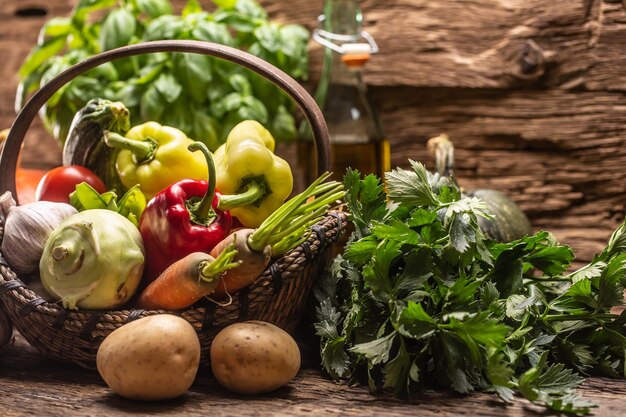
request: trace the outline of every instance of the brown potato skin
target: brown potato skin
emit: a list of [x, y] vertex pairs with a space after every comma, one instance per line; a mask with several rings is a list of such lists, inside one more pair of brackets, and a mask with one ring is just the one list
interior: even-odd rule
[[272, 324], [259, 321], [249, 321], [241, 323], [236, 323], [225, 328], [215, 337], [211, 346], [211, 363], [213, 374], [221, 385], [234, 392], [251, 395], [272, 391], [286, 384], [295, 377], [300, 367], [301, 361], [300, 351], [295, 341], [287, 332]]
[[120, 327], [107, 336], [100, 346], [97, 353], [97, 367], [100, 374], [109, 387], [118, 395], [134, 400], [153, 401], [178, 397], [187, 391], [193, 383], [199, 366], [200, 356], [200, 343], [194, 328], [185, 320], [174, 315], [160, 314], [139, 319]]

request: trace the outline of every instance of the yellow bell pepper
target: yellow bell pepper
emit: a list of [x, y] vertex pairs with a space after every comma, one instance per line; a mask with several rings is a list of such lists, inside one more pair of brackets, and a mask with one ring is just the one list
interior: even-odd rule
[[247, 120], [240, 123], [232, 129], [227, 138], [226, 142], [215, 151], [214, 158], [216, 165], [216, 187], [222, 193], [217, 208], [230, 211], [244, 226], [253, 228], [257, 227], [282, 204], [291, 193], [293, 186], [293, 178], [289, 163], [274, 154], [275, 142], [270, 132], [259, 123], [251, 120]]
[[105, 141], [108, 146], [120, 149], [116, 161], [116, 170], [123, 185], [128, 188], [138, 184], [141, 190], [148, 199], [175, 182], [185, 179], [207, 180], [207, 166], [206, 161], [202, 154], [191, 152], [187, 147], [194, 142], [180, 130], [154, 122], [148, 122], [131, 128], [124, 136], [110, 132], [105, 132]]

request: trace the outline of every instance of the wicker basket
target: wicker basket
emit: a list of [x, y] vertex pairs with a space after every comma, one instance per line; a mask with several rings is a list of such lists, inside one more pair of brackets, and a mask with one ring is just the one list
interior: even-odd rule
[[4, 311], [2, 306], [0, 303], [0, 354], [4, 351], [9, 344], [12, 339], [12, 325], [8, 316]]
[[[7, 347], [12, 339], [12, 330], [13, 330], [11, 322], [7, 314], [4, 310], [2, 302], [0, 300], [0, 354]], [[3, 234], [2, 222], [0, 220], [0, 241]], [[0, 253], [0, 264], [6, 263], [5, 262]]]
[[[311, 288], [332, 254], [330, 247], [345, 229], [345, 213], [331, 211], [322, 221], [313, 226], [309, 238], [301, 245], [273, 262], [256, 280], [252, 285], [236, 294], [232, 303], [227, 306], [219, 306], [209, 301], [204, 301], [186, 310], [169, 313], [181, 316], [195, 327], [201, 343], [201, 365], [208, 365], [210, 344], [216, 333], [229, 324], [249, 319], [268, 321], [289, 331], [293, 330], [301, 317]], [[0, 299], [17, 330], [35, 347], [49, 358], [76, 363], [89, 368], [94, 367], [97, 350], [103, 339], [115, 329], [135, 319], [164, 312], [135, 309], [112, 311], [69, 311], [54, 303], [49, 303], [34, 293], [3, 260], [0, 264]], [[0, 160], [0, 190], [11, 190], [15, 196], [15, 172], [18, 153], [25, 134], [38, 111], [59, 88], [80, 74], [103, 63], [129, 56], [158, 52], [181, 52], [205, 54], [228, 60], [250, 69], [276, 84], [296, 102], [304, 113], [313, 131], [318, 159], [318, 172], [327, 171], [329, 164], [329, 149], [327, 128], [318, 106], [304, 88], [286, 74], [265, 61], [236, 49], [212, 43], [192, 41], [157, 41], [142, 43], [105, 52], [73, 66], [55, 78], [35, 93], [16, 118], [10, 132]]]

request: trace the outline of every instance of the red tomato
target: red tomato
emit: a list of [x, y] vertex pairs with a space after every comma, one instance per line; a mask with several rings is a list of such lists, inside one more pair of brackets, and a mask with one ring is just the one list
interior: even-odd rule
[[37, 187], [35, 195], [36, 200], [40, 200], [69, 203], [69, 194], [75, 191], [76, 185], [82, 182], [86, 182], [100, 193], [103, 193], [107, 191], [106, 187], [102, 180], [92, 171], [84, 167], [76, 165], [62, 166], [53, 169], [47, 172], [40, 181]]

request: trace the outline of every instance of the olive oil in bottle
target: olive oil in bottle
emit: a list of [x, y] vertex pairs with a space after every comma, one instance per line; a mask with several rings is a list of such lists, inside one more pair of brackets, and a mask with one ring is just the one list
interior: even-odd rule
[[[382, 178], [383, 173], [390, 170], [390, 151], [388, 142], [384, 137], [377, 113], [369, 98], [362, 74], [364, 65], [378, 48], [372, 37], [366, 32], [362, 31], [362, 16], [358, 0], [325, 0], [324, 14], [319, 18], [320, 26], [314, 33], [314, 39], [325, 47], [322, 74], [315, 94], [315, 98], [323, 113], [329, 129], [331, 149], [331, 169], [334, 174], [334, 179], [341, 180], [347, 168], [357, 169], [363, 174], [373, 173]], [[310, 167], [306, 171], [312, 174], [316, 163], [314, 149], [310, 136], [305, 130], [301, 130], [302, 139], [298, 144], [298, 157], [301, 166]], [[310, 183], [314, 178], [306, 178], [306, 183]]]

